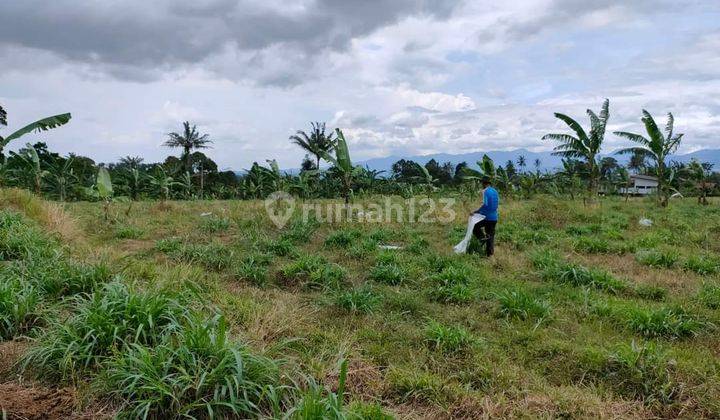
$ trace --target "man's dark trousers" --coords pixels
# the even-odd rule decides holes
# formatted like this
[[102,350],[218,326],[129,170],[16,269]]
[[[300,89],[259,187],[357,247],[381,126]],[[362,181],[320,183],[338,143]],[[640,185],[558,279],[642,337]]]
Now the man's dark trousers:
[[495,230],[497,221],[482,220],[475,225],[473,229],[473,234],[481,243],[485,244],[486,255],[489,256],[493,255],[494,251],[494,242]]

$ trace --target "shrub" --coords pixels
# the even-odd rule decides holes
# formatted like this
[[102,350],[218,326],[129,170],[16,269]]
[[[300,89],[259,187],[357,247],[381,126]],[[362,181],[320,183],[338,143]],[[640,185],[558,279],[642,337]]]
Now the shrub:
[[549,316],[551,309],[549,302],[536,298],[523,291],[507,291],[497,296],[500,306],[499,314],[502,316],[523,319],[537,319],[541,320]]
[[708,283],[704,283],[701,288],[698,294],[698,299],[707,307],[711,309],[720,309],[720,285],[716,284]]
[[108,369],[101,377],[104,391],[126,403],[122,406],[123,414],[132,418],[199,418],[260,417],[270,406],[268,397],[278,392],[280,381],[279,368],[276,362],[264,357],[256,355],[243,346],[229,341],[226,324],[221,317],[209,321],[199,316],[186,316],[181,326],[168,331],[159,344],[149,347],[135,343],[108,364]]
[[685,262],[683,266],[686,270],[695,272],[701,275],[710,275],[720,273],[720,259],[715,257],[707,256],[703,256],[691,255]]
[[346,311],[355,313],[356,312],[369,313],[374,311],[380,301],[380,297],[369,287],[361,287],[345,291],[339,292],[335,295],[334,302],[336,306]]
[[29,351],[24,362],[25,368],[30,366],[40,374],[53,379],[64,379],[83,371],[96,369],[114,353],[125,345],[135,343],[152,346],[158,344],[166,328],[175,322],[176,317],[186,310],[179,302],[166,294],[132,290],[122,283],[114,282],[107,284],[101,289],[85,297],[74,298],[74,314],[67,320],[55,320],[36,346]]
[[347,248],[362,236],[359,230],[352,229],[340,229],[330,233],[325,240],[325,246],[332,247]]
[[370,271],[369,276],[370,279],[377,282],[390,285],[399,285],[404,282],[407,274],[399,265],[392,263],[388,264],[382,264],[374,266]]
[[433,349],[438,350],[444,353],[452,353],[461,351],[471,346],[475,343],[474,337],[464,328],[452,326],[446,326],[432,320],[427,327],[425,333],[426,337],[426,341]]
[[200,230],[206,233],[214,233],[227,231],[230,227],[230,220],[227,218],[211,217],[202,218],[199,224]]
[[4,340],[8,340],[20,335],[26,334],[41,323],[43,319],[42,301],[36,288],[19,278],[7,276],[0,271],[0,276],[4,277],[0,284],[0,339]]
[[652,267],[660,267],[669,268],[674,266],[678,259],[678,255],[668,252],[663,252],[656,250],[649,250],[641,250],[636,253],[636,260],[640,263]]

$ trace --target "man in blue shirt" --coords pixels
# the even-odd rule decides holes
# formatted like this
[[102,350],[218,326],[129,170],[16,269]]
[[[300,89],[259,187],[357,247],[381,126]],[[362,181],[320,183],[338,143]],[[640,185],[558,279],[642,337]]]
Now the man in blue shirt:
[[479,209],[474,212],[486,216],[483,220],[477,223],[473,229],[473,233],[485,246],[486,254],[488,257],[494,255],[494,242],[495,230],[498,218],[499,195],[496,189],[492,187],[490,179],[486,177],[481,181],[484,189],[483,198],[483,204]]

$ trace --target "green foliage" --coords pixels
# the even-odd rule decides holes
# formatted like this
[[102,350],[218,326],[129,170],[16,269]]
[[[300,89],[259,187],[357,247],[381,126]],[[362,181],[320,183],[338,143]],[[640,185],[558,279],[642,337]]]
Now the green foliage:
[[407,273],[402,267],[394,263],[387,264],[380,264],[375,266],[370,270],[369,277],[371,280],[388,285],[399,285],[407,281]]
[[346,311],[354,313],[358,312],[363,313],[370,313],[374,311],[380,302],[380,296],[375,293],[370,287],[365,286],[338,292],[333,299],[336,306]]
[[634,291],[637,296],[643,299],[655,301],[661,301],[666,298],[668,293],[666,289],[658,286],[648,285],[639,285],[634,288]]
[[595,313],[614,319],[617,323],[640,335],[650,338],[684,338],[697,336],[704,327],[705,323],[697,319],[681,307],[669,307],[651,308],[643,307],[633,304],[609,303],[599,303],[594,309]]
[[233,271],[234,277],[240,280],[245,281],[258,286],[264,286],[267,282],[268,278],[268,266],[271,261],[271,257],[263,254],[259,254],[257,255],[251,255],[245,258],[237,265],[233,267]]
[[265,252],[267,252],[277,256],[294,256],[297,252],[296,248],[293,243],[290,239],[282,237],[275,240],[270,240],[265,242],[261,244],[260,248]]
[[688,257],[683,266],[687,270],[692,271],[701,275],[711,275],[720,273],[720,258],[704,255],[692,255]]
[[199,316],[183,316],[175,327],[167,330],[155,346],[146,346],[135,343],[129,344],[126,350],[111,361],[101,378],[103,388],[108,394],[126,402],[122,406],[122,415],[134,418],[173,418],[256,417],[270,407],[270,391],[279,392],[280,379],[279,366],[270,359],[256,355],[243,346],[229,340],[226,322],[220,317],[209,320]]
[[711,309],[720,309],[720,284],[706,282],[702,286],[698,294],[698,299],[707,307]]
[[470,287],[470,274],[467,268],[461,266],[447,265],[440,273],[430,276],[429,280],[431,287],[430,295],[433,299],[440,302],[451,303],[465,303],[471,301],[473,297],[472,289]]
[[57,379],[68,379],[84,371],[99,369],[118,348],[135,343],[152,346],[158,344],[164,331],[175,322],[176,318],[186,310],[179,302],[166,294],[132,290],[127,286],[118,282],[113,282],[106,285],[101,289],[86,296],[73,299],[73,315],[67,320],[54,320],[46,334],[42,336],[38,344],[29,351],[23,364],[43,377]]
[[325,240],[325,246],[329,247],[346,248],[350,246],[362,236],[361,232],[355,229],[341,229],[333,231],[329,234]]
[[463,328],[454,326],[447,326],[432,320],[426,328],[426,342],[434,349],[446,353],[455,353],[467,349],[476,343],[476,339],[468,331]]
[[627,398],[643,400],[646,404],[651,405],[655,403],[668,404],[672,402],[679,396],[680,386],[673,378],[673,366],[666,354],[657,344],[651,343],[638,344],[633,341],[630,345],[622,345],[609,354],[600,373],[603,379],[610,383],[612,388]]
[[155,242],[155,249],[161,252],[169,254],[180,251],[183,245],[182,241],[178,238],[163,238],[165,239],[160,239]]
[[227,231],[230,227],[230,221],[228,218],[212,217],[204,217],[200,222],[199,226],[200,230],[206,233],[214,233],[223,232]]
[[140,239],[144,233],[143,229],[136,226],[128,225],[122,225],[115,228],[114,237],[118,239]]
[[397,396],[399,400],[404,402],[411,401],[441,404],[447,401],[451,397],[450,392],[441,379],[429,372],[423,371],[393,369],[388,372],[387,377],[391,393]]
[[172,257],[178,260],[193,264],[199,264],[211,270],[222,270],[229,267],[232,261],[233,253],[227,246],[219,242],[212,242],[208,244],[199,244],[185,243],[178,249],[169,253]]
[[546,318],[550,315],[551,309],[550,303],[544,300],[537,298],[522,290],[511,290],[496,295],[500,305],[499,312],[500,315],[508,318],[518,318],[523,320],[528,319],[536,319],[541,320]]
[[640,263],[651,267],[664,268],[670,268],[674,266],[679,259],[678,255],[669,251],[649,250],[641,250],[636,253],[636,260]]
[[40,295],[36,288],[16,277],[10,278],[0,271],[0,276],[4,277],[0,284],[0,339],[5,340],[9,340],[20,335],[27,334],[37,326],[42,323],[44,314]]
[[612,248],[610,242],[603,238],[591,236],[582,236],[575,241],[574,245],[574,249],[579,252],[594,254],[610,253]]
[[616,278],[609,273],[605,271],[597,269],[591,269],[578,265],[567,263],[560,263],[560,264],[543,269],[542,274],[543,279],[574,286],[579,286],[590,287],[606,291],[615,294],[622,292],[628,288],[625,282]]

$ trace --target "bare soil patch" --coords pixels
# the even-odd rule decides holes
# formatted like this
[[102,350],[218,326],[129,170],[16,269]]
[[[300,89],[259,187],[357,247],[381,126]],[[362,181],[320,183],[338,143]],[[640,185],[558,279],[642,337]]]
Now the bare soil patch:
[[65,419],[78,416],[73,416],[77,403],[76,394],[74,390],[67,388],[58,389],[25,385],[14,382],[0,384],[0,407],[7,415],[9,419]]

